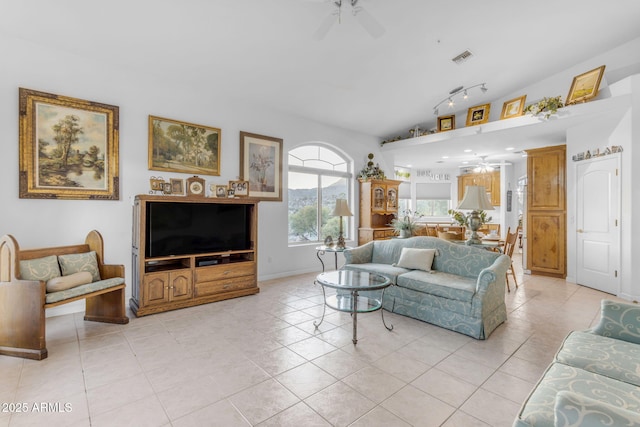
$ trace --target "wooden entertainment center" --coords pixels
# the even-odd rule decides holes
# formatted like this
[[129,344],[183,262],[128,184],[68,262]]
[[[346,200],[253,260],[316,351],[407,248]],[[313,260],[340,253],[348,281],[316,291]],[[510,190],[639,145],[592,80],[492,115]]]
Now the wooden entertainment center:
[[[218,301],[258,293],[257,278],[257,207],[258,201],[250,198],[226,198],[184,197],[149,195],[137,195],[134,201],[133,216],[132,263],[132,297],[130,301],[130,307],[136,316],[141,316]],[[225,204],[244,205],[248,210],[250,248],[239,250],[224,250],[165,256],[148,256],[147,220],[150,203],[174,203]]]

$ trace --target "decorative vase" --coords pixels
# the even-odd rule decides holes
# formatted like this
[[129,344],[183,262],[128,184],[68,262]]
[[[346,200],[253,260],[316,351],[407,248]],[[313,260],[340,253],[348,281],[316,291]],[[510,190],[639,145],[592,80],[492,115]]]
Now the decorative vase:
[[409,230],[403,229],[401,231],[400,229],[399,237],[402,238],[407,238],[411,236],[411,232]]

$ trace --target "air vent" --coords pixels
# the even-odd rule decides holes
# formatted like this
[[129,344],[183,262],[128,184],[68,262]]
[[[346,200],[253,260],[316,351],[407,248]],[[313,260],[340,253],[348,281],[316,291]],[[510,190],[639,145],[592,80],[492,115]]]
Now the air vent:
[[473,56],[472,52],[468,51],[470,50],[465,50],[465,51],[453,58],[452,61],[457,64],[461,64]]

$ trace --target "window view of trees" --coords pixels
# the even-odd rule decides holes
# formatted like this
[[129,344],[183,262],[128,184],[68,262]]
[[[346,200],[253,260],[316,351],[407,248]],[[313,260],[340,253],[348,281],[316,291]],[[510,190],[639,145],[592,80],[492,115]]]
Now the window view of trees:
[[426,200],[416,200],[416,211],[423,215],[425,217],[448,217],[448,211],[450,208],[450,200]]

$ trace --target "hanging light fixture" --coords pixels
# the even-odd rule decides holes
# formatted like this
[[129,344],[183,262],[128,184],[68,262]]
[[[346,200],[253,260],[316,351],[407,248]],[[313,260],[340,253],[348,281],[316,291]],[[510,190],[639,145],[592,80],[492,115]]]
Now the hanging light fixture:
[[479,87],[483,94],[488,90],[486,87],[486,83],[481,83],[468,87],[460,86],[450,91],[448,96],[441,101],[435,105],[433,109],[436,116],[439,114],[439,109],[442,104],[446,102],[449,108],[454,108],[455,104],[454,100],[455,96],[462,94],[462,99],[467,100],[469,96],[468,91],[471,89],[477,88]]

